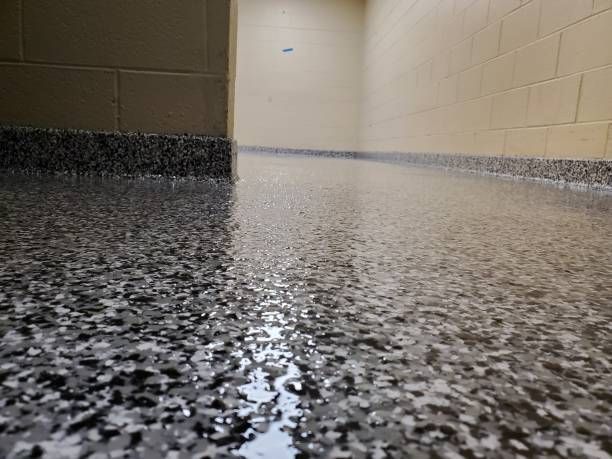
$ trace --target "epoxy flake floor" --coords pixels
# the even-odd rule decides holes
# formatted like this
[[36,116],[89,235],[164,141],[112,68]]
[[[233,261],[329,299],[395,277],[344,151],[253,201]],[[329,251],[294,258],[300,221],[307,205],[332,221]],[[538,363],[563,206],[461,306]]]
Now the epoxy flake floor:
[[612,196],[594,192],[568,190],[552,186],[359,161],[247,155],[241,155],[238,184],[0,176],[0,457],[100,458],[311,457],[349,458],[612,457]]

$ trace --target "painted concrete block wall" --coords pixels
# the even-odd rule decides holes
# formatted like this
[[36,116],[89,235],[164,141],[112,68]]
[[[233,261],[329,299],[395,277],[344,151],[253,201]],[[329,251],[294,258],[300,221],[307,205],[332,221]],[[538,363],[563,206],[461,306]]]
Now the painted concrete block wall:
[[365,28],[363,102],[360,126],[360,146],[361,150],[431,152],[572,158],[612,159],[612,2],[608,0],[367,0]]
[[[238,16],[238,49],[236,93],[236,138],[240,144],[281,147],[344,150],[357,148],[361,83],[364,0],[240,0]],[[291,47],[292,51],[282,52]]]
[[136,131],[154,133],[186,133],[227,136],[233,121],[228,119],[228,99],[231,95],[230,36],[230,0],[1,0],[0,5],[0,124],[116,131]]

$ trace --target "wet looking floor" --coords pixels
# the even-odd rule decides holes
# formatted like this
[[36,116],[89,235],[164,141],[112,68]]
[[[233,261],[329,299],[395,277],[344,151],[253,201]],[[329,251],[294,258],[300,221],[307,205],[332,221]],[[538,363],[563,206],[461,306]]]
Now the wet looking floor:
[[555,457],[610,458],[612,446],[612,195],[563,189],[554,186],[352,160],[247,155],[240,156],[238,184],[1,176],[0,181],[0,457],[141,458],[240,457],[250,458]]

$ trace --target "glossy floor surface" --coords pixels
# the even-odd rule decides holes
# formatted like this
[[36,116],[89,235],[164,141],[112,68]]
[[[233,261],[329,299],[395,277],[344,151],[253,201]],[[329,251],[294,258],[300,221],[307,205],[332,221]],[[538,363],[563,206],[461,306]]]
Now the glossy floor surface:
[[0,176],[0,457],[92,458],[311,457],[351,458],[568,457],[610,458],[612,448],[612,196],[545,185],[350,160],[246,155],[240,156],[240,181],[235,184]]

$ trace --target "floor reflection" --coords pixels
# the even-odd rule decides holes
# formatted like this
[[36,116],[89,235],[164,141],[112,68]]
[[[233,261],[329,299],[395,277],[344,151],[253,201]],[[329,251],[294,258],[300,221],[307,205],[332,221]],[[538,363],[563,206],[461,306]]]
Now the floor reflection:
[[[247,367],[252,367],[248,374],[248,383],[240,386],[239,392],[245,399],[237,415],[242,418],[250,418],[251,427],[243,434],[246,441],[236,453],[247,459],[270,457],[281,459],[293,459],[299,451],[293,445],[292,431],[297,425],[297,421],[302,415],[299,396],[289,390],[290,385],[299,390],[302,384],[300,380],[301,373],[292,360],[294,356],[287,343],[288,336],[294,332],[285,318],[283,312],[265,311],[269,307],[289,307],[289,304],[283,304],[270,300],[254,308],[261,311],[263,325],[249,329],[247,348],[251,355],[252,360],[242,357],[240,371],[245,371]],[[277,375],[267,372],[264,368],[272,368],[279,371]]]

